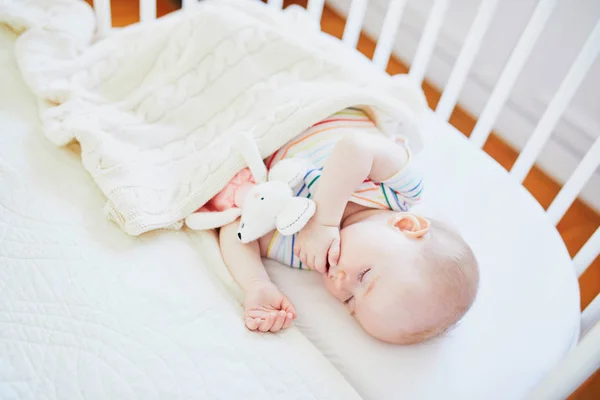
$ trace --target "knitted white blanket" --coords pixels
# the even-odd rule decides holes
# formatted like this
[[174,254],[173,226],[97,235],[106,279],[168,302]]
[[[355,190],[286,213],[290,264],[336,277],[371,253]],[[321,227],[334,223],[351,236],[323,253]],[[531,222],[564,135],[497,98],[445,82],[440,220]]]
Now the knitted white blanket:
[[18,61],[24,80],[39,99],[44,133],[55,145],[64,145],[74,140],[80,142],[82,163],[107,198],[105,211],[127,234],[136,235],[157,228],[180,229],[182,220],[215,195],[245,163],[230,145],[240,131],[252,131],[262,155],[266,157],[310,125],[347,106],[363,106],[386,132],[402,130],[409,135],[414,134],[414,117],[427,107],[422,92],[404,77],[392,78],[377,69],[358,53],[319,31],[306,14],[296,9],[282,13],[271,9],[258,2],[246,0],[221,0],[201,2],[190,10],[173,13],[154,22],[135,25],[112,33],[101,40],[95,38],[95,18],[92,10],[85,2],[74,0],[37,0],[21,1],[1,0],[0,21],[20,33],[16,48]]

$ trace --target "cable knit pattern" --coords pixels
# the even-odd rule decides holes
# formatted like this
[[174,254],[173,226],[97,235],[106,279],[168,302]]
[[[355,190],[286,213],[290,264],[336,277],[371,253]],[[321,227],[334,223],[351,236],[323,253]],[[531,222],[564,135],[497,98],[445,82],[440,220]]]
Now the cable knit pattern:
[[392,77],[377,69],[360,54],[321,32],[304,11],[294,7],[278,13],[259,2],[244,0],[203,1],[189,10],[176,12],[155,21],[113,31],[107,38],[94,38],[94,14],[88,4],[73,0],[3,1],[0,13],[0,21],[20,34],[16,48],[18,63],[25,81],[40,100],[40,115],[47,138],[60,147],[76,139],[81,145],[83,165],[108,199],[105,211],[125,232],[134,235],[160,228],[180,229],[182,220],[209,200],[245,165],[231,145],[240,131],[253,132],[262,155],[266,157],[303,130],[334,112],[349,106],[362,106],[385,132],[396,133],[398,129],[411,138],[411,145],[418,150],[419,136],[415,125],[416,115],[427,108],[422,91],[404,76]]

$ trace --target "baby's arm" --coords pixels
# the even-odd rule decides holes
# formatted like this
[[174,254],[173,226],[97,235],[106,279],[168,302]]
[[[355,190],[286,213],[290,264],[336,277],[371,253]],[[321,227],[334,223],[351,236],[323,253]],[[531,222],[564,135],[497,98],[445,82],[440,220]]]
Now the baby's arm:
[[248,329],[253,330],[276,332],[289,327],[296,315],[295,308],[287,298],[272,282],[267,274],[261,259],[258,241],[243,245],[236,237],[239,220],[220,228],[220,246],[224,261],[234,278],[238,282],[245,292],[245,322]]
[[336,265],[339,259],[340,248],[339,235],[339,226],[347,204],[352,194],[361,183],[367,178],[380,182],[392,176],[403,168],[410,158],[407,149],[382,136],[357,132],[342,139],[337,143],[327,160],[313,198],[317,206],[315,215],[303,230],[299,233],[294,250],[296,254],[304,263],[320,272],[325,272],[327,261],[332,265]]
[[405,147],[397,144],[382,135],[366,134],[357,132],[340,140],[333,150],[326,162],[313,199],[317,205],[315,219],[326,226],[338,226],[341,220],[348,201],[358,186],[363,183],[365,179],[369,178],[376,182],[380,182],[389,178],[399,171],[407,164],[409,156]]

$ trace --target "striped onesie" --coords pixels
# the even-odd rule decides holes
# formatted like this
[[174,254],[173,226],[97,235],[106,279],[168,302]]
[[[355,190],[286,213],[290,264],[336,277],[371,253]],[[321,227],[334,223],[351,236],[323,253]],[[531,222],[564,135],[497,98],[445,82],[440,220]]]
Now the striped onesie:
[[[361,110],[353,108],[348,108],[333,115],[311,127],[280,148],[277,152],[267,159],[267,165],[269,169],[277,162],[287,158],[302,158],[308,160],[311,166],[303,181],[294,190],[295,195],[309,198],[313,195],[325,163],[326,159],[342,136],[350,132],[354,132],[359,129],[367,133],[382,134],[371,119]],[[361,184],[351,197],[350,201],[366,207],[399,211],[407,211],[409,206],[420,201],[423,188],[423,182],[420,174],[412,168],[410,161],[410,152],[407,146],[409,153],[409,162],[402,170],[383,182],[374,182],[368,179]],[[296,268],[305,268],[302,263],[293,253],[296,235],[283,236],[276,230],[270,242],[266,254],[267,258],[273,259]]]

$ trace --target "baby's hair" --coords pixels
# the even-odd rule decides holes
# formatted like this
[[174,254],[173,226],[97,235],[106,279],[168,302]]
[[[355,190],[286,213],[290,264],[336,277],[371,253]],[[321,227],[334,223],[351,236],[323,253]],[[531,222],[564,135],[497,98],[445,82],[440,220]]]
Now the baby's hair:
[[479,273],[477,261],[472,250],[459,233],[447,225],[437,220],[430,220],[431,224],[428,237],[424,237],[418,258],[418,267],[426,278],[427,285],[431,287],[430,296],[434,297],[433,301],[441,306],[440,318],[416,331],[404,334],[400,341],[404,344],[409,344],[421,342],[435,337],[451,329],[466,313],[471,307],[475,299],[479,283]]

